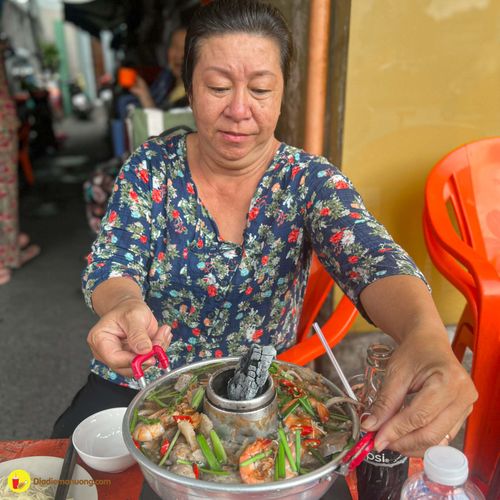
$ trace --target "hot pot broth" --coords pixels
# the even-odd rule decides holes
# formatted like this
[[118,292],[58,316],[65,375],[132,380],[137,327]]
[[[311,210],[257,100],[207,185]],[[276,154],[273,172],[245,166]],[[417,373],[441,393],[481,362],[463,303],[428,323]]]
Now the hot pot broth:
[[322,466],[351,445],[352,423],[344,407],[348,399],[334,395],[318,374],[306,368],[273,363],[269,371],[276,389],[278,406],[278,428],[263,438],[246,438],[242,443],[226,440],[203,410],[204,393],[210,377],[222,365],[215,363],[194,370],[185,372],[176,378],[158,386],[147,394],[141,406],[135,410],[131,420],[131,433],[136,445],[147,458],[176,475],[216,482],[254,484],[292,478],[312,471]]

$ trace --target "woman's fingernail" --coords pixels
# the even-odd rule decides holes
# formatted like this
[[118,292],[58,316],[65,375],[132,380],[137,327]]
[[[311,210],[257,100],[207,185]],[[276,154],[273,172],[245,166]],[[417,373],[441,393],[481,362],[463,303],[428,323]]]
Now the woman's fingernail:
[[378,442],[376,441],[375,443],[375,447],[378,452],[380,452],[386,449],[389,443],[388,441],[384,441]]
[[361,425],[363,429],[369,430],[373,428],[376,424],[377,422],[377,418],[373,415],[371,415],[366,418],[366,419],[362,421]]
[[150,348],[149,344],[145,341],[141,342],[140,342],[137,347],[138,351],[143,351],[150,350]]

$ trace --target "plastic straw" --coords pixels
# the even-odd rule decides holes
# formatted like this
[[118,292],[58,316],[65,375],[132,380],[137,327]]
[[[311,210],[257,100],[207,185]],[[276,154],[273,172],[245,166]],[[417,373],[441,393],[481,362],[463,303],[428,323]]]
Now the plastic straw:
[[317,323],[313,323],[313,327],[321,341],[329,358],[338,374],[346,392],[351,398],[357,401],[358,400],[356,396],[350,386],[343,372],[326,340],[326,339],[321,329]]

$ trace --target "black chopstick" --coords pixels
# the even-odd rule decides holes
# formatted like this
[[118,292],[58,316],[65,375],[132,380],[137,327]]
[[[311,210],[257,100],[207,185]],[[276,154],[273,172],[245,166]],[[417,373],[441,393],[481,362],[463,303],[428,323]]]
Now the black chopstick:
[[59,479],[60,482],[58,484],[54,500],[66,500],[68,492],[70,485],[69,481],[72,477],[77,458],[77,454],[72,441],[72,436],[70,436],[69,443],[64,459]]

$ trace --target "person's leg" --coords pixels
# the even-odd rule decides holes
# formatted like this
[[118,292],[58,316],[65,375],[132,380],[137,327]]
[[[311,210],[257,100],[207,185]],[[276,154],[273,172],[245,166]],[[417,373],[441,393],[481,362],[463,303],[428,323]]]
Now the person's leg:
[[79,423],[89,416],[100,411],[110,408],[119,407],[126,407],[136,395],[138,391],[130,388],[120,386],[91,373],[88,378],[87,382],[79,391],[75,396],[69,407],[65,410],[57,420],[54,425],[51,438],[66,438],[70,436]]

